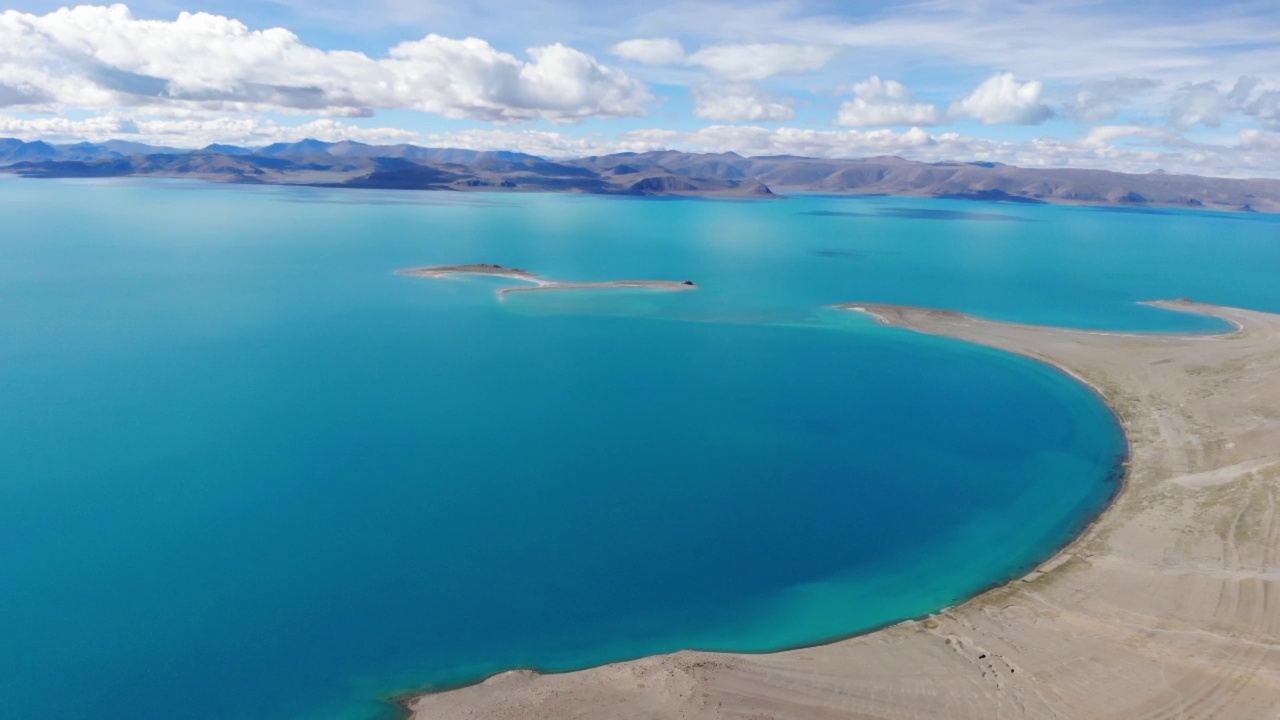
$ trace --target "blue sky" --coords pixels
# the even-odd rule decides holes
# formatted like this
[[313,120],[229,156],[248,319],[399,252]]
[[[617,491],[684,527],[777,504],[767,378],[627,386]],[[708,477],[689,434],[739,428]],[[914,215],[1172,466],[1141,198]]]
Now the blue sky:
[[120,137],[187,147],[215,141],[257,144],[303,137],[519,149],[551,156],[660,148],[851,157],[894,154],[926,160],[950,159],[1235,175],[1276,175],[1280,157],[1280,3],[1104,2],[1086,0],[892,3],[807,1],[614,3],[561,0],[447,2],[428,0],[138,0],[126,6],[65,8],[48,0],[9,1],[0,17],[0,135],[63,140]]

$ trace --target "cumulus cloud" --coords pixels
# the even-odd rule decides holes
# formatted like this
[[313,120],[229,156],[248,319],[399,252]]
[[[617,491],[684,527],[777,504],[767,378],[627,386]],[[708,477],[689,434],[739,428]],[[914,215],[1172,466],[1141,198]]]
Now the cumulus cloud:
[[0,136],[63,143],[125,139],[157,145],[184,148],[197,148],[216,143],[255,146],[312,139],[334,142],[349,140],[374,144],[410,143],[431,147],[449,147],[482,150],[516,150],[546,157],[578,157],[628,151],[641,152],[663,148],[667,143],[652,139],[606,137],[596,134],[577,136],[547,130],[476,129],[443,133],[422,133],[391,127],[364,127],[329,118],[291,125],[264,118],[212,116],[197,113],[190,117],[155,117],[136,119],[114,114],[75,120],[63,117],[15,117],[0,115]]
[[1254,119],[1265,128],[1271,130],[1280,130],[1280,91],[1257,77],[1245,76],[1239,78],[1229,91],[1223,93],[1218,82],[1210,81],[1182,84],[1171,98],[1170,111],[1170,124],[1179,129],[1186,130],[1198,125],[1209,127],[1219,126],[1224,115],[1233,114]]
[[1143,78],[1117,78],[1113,79],[1087,82],[1082,84],[1066,105],[1067,110],[1076,121],[1082,123],[1091,123],[1108,120],[1114,117],[1137,96],[1159,87],[1160,81]]
[[83,119],[72,119],[64,117],[31,117],[21,118],[0,116],[0,135],[57,142],[102,141],[121,139],[173,147],[200,147],[214,143],[226,143],[251,146],[313,138],[328,141],[352,140],[376,144],[420,142],[421,134],[396,128],[360,127],[329,118],[323,118],[295,125],[285,125],[273,120],[251,117],[157,117],[138,119],[112,114]]
[[655,138],[624,137],[620,138],[597,135],[574,136],[552,131],[485,129],[477,129],[450,133],[432,133],[424,136],[422,144],[434,147],[453,147],[478,150],[515,150],[549,158],[575,158],[624,152],[643,152],[665,149],[669,143]]
[[651,38],[649,39],[632,39],[617,44],[610,50],[613,55],[645,64],[658,65],[669,65],[684,62],[686,55],[685,49],[679,41],[668,38]]
[[942,120],[940,112],[934,105],[919,101],[902,83],[892,80],[883,80],[877,76],[873,76],[864,81],[856,84],[852,88],[857,97],[842,104],[837,115],[836,124],[855,127],[868,126],[906,125],[926,126],[939,124]]
[[[1023,142],[1003,141],[951,132],[932,134],[918,127],[899,132],[891,130],[821,130],[791,127],[771,128],[741,125],[716,125],[688,132],[637,131],[623,135],[630,142],[701,152],[721,152],[732,150],[745,155],[791,154],[816,157],[841,158],[893,155],[921,161],[992,161],[1028,167],[1072,167],[1106,169],[1142,173],[1158,170],[1238,177],[1259,176],[1280,177],[1280,137],[1263,134],[1242,134],[1240,146],[1194,144],[1174,132],[1126,126],[1104,130],[1091,137],[1077,140],[1043,137]],[[1112,144],[1112,140],[1141,134],[1148,141],[1140,147]]]
[[969,95],[953,104],[948,111],[954,116],[975,118],[985,124],[1037,125],[1054,116],[1054,111],[1041,101],[1044,85],[1038,81],[1019,82],[1012,72],[996,73],[982,83]]
[[1197,83],[1187,83],[1180,86],[1171,99],[1170,122],[1174,127],[1184,130],[1199,125],[1210,127],[1220,126],[1222,116],[1228,108],[1227,100],[1220,91],[1216,82],[1208,81]]
[[807,73],[822,68],[839,54],[839,50],[831,47],[775,43],[729,44],[707,46],[689,54],[678,40],[667,38],[628,39],[615,45],[609,51],[615,56],[649,65],[684,65],[701,67],[722,78],[735,82],[756,81],[779,75]]
[[257,110],[299,111],[350,116],[367,115],[376,109],[413,109],[447,116],[503,122],[539,119],[561,122],[587,118],[643,115],[652,98],[645,85],[577,50],[558,44],[528,49],[528,60],[498,50],[480,38],[454,39],[433,35],[394,46],[383,59],[351,51],[324,51],[308,46],[286,29],[252,30],[237,20],[206,13],[181,13],[175,21],[139,21],[125,5],[68,7],[42,16],[8,10],[0,15],[0,105],[95,108],[191,106],[232,111]]
[[727,122],[768,122],[792,120],[795,113],[789,102],[777,99],[753,85],[740,83],[724,84],[707,83],[694,87],[695,115],[703,119]]
[[11,86],[0,82],[0,107],[27,105],[40,105],[50,103],[54,99],[42,90],[33,86],[29,83],[22,83]]
[[783,154],[823,158],[843,158],[885,155],[920,156],[929,157],[939,152],[938,147],[951,136],[933,136],[923,129],[915,128],[901,132],[886,129],[874,130],[823,130],[785,126],[773,128],[749,125],[712,125],[690,131],[638,130],[624,133],[622,138],[628,141],[695,152],[720,152],[733,151],[745,155],[778,155]]
[[1256,129],[1247,129],[1239,132],[1240,147],[1249,150],[1259,150],[1280,153],[1280,135],[1274,135],[1265,133]]
[[1138,125],[1103,125],[1092,127],[1081,144],[1088,147],[1098,147],[1110,144],[1114,140],[1125,138],[1145,138],[1169,144],[1177,144],[1181,142],[1181,136],[1176,133],[1164,129]]
[[1280,131],[1280,90],[1271,90],[1260,94],[1257,98],[1244,107],[1245,114],[1255,119],[1264,127],[1270,130]]
[[1280,91],[1273,86],[1269,86],[1259,78],[1246,76],[1238,79],[1232,90],[1227,96],[1227,101],[1231,108],[1247,117],[1255,119],[1265,128],[1272,130],[1280,130]]
[[686,60],[689,64],[702,66],[714,74],[733,81],[754,81],[785,74],[802,74],[822,68],[839,54],[839,49],[812,45],[758,44],[720,45],[705,47],[690,55]]

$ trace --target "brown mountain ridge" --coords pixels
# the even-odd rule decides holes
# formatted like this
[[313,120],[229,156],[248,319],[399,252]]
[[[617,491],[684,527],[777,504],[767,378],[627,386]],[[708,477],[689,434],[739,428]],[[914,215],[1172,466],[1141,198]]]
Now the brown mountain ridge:
[[735,153],[705,154],[661,151],[554,160],[518,152],[433,148],[405,145],[376,146],[350,141],[331,143],[312,140],[254,148],[225,145],[186,150],[119,141],[63,145],[0,138],[0,171],[35,178],[78,177],[182,177],[218,182],[437,191],[564,192],[625,195],[763,197],[799,192],[865,195],[879,194],[1029,203],[1077,203],[1142,208],[1172,207],[1251,212],[1280,212],[1280,180],[1219,178],[1164,173],[1134,174],[1075,168],[1025,168],[989,162],[918,162],[895,157],[824,159],[790,156],[745,157]]

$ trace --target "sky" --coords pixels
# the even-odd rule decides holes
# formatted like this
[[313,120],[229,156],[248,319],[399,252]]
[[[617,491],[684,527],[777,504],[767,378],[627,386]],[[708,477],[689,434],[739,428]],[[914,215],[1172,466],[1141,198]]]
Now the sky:
[[1280,178],[1280,2],[1234,2],[1058,0],[867,2],[860,0],[649,0],[643,3],[565,0],[136,0],[132,4],[68,6],[49,0],[0,0],[0,136],[64,142],[122,139],[178,147],[198,147],[215,142],[255,145],[308,138],[525,151],[550,158],[660,149],[833,157],[899,156],[920,160],[996,161],[1025,166],[1078,167]]

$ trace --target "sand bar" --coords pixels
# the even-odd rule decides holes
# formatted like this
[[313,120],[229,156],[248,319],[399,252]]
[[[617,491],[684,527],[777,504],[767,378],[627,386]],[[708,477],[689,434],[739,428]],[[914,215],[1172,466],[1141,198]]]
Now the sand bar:
[[874,718],[1109,718],[1128,720],[1167,718],[1280,719],[1280,394],[1280,315],[1170,301],[1161,307],[1215,315],[1237,324],[1237,332],[1216,336],[1108,334],[993,322],[947,311],[867,304],[844,306],[872,313],[884,323],[1002,348],[1053,364],[1093,386],[1120,416],[1131,444],[1131,460],[1125,488],[1110,509],[1074,543],[1030,575],[937,615],[824,646],[763,655],[682,652],[556,676],[516,670],[456,691],[405,698],[412,720],[657,718],[776,720]]
[[683,291],[697,289],[697,285],[691,281],[649,280],[623,280],[596,282],[567,282],[548,279],[526,270],[491,264],[468,264],[412,268],[396,271],[402,275],[429,278],[443,278],[470,275],[502,277],[529,283],[529,285],[506,287],[497,290],[500,297],[513,292],[595,289],[649,289],[673,291]]

